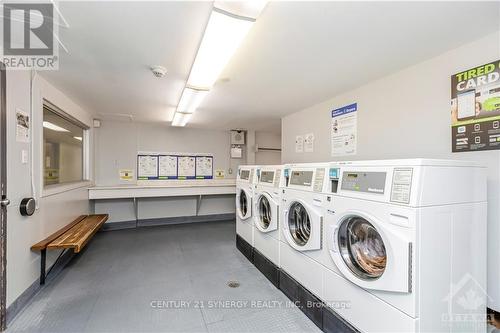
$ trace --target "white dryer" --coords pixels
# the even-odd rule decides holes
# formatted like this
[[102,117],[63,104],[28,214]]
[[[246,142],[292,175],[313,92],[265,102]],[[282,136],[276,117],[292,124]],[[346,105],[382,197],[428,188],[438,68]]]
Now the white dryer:
[[254,194],[254,211],[253,218],[255,227],[254,238],[254,248],[279,267],[279,208],[281,201],[280,185],[283,181],[282,166],[262,166],[257,169],[258,176],[259,175]]
[[285,178],[282,190],[281,222],[280,261],[281,268],[319,298],[323,287],[321,268],[320,264],[306,255],[305,252],[321,251],[323,245],[322,238],[323,230],[324,208],[326,197],[325,192],[328,164],[298,164],[291,166],[285,166],[284,170]]
[[252,216],[254,190],[256,179],[256,172],[257,166],[239,166],[236,184],[236,233],[241,237],[249,244],[253,247],[254,245],[254,228]]
[[[485,332],[486,276],[486,184],[485,169],[469,162],[418,159],[357,162],[348,163],[340,166],[340,186],[328,204],[335,213],[326,216],[325,226],[328,242],[328,249],[333,261],[324,268],[324,292],[321,298],[354,326],[363,332]],[[347,304],[339,304],[339,300]]]

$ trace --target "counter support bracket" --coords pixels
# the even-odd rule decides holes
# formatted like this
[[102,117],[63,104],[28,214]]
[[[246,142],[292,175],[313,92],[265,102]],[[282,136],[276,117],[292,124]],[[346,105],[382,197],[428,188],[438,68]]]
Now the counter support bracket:
[[200,206],[201,208],[202,195],[200,195],[197,197],[196,210],[196,216],[200,215],[199,214]]

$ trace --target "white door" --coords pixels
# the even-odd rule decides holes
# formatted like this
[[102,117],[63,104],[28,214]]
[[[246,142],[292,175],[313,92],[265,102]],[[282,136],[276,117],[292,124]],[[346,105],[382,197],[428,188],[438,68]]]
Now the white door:
[[251,217],[252,205],[252,198],[249,192],[243,188],[241,188],[237,194],[236,199],[237,212],[240,219],[242,220],[246,220]]
[[259,231],[264,232],[270,232],[278,229],[278,212],[279,210],[277,202],[266,192],[261,192],[257,197],[255,201],[255,224]]
[[282,222],[284,234],[290,246],[299,251],[316,250],[321,249],[321,238],[322,220],[323,218],[317,210],[303,201],[298,199],[296,200],[291,200],[284,212],[284,219]]
[[398,235],[392,232],[376,219],[359,212],[349,212],[340,217],[337,224],[333,226],[328,236],[330,253],[337,266],[346,278],[358,285],[367,289],[401,292],[411,292],[410,273],[412,244]]

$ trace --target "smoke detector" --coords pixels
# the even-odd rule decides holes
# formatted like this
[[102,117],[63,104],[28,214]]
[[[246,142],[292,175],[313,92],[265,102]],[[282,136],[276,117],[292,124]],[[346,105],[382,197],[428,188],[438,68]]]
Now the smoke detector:
[[150,68],[152,72],[155,77],[160,78],[164,77],[167,71],[165,67],[157,65],[158,66],[153,66]]

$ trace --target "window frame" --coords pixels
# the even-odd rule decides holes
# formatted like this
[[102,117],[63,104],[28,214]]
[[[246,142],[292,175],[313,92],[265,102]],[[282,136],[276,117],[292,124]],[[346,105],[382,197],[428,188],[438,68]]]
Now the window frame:
[[[48,100],[44,98],[42,100],[42,108],[40,125],[41,131],[41,136],[40,167],[40,175],[41,197],[45,197],[87,186],[91,184],[90,173],[90,133],[91,127],[69,114]],[[82,140],[82,180],[48,185],[44,185],[44,173],[45,173],[43,144],[44,140],[43,125],[44,118],[43,113],[44,108],[46,108],[60,117],[83,129]]]

